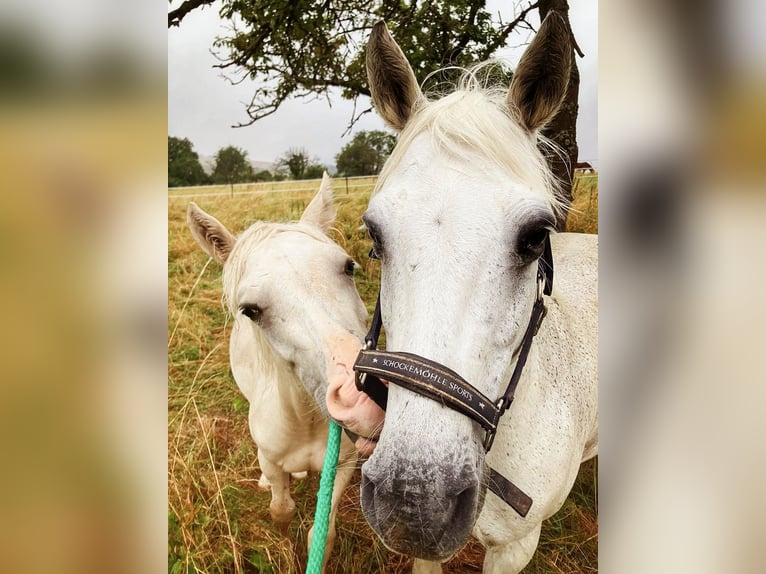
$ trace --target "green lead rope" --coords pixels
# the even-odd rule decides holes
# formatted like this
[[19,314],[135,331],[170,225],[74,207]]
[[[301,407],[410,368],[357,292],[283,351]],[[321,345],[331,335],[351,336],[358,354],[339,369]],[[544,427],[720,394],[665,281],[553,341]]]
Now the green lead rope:
[[307,564],[306,574],[320,574],[324,560],[325,548],[329,525],[329,517],[331,508],[332,494],[338,462],[341,437],[341,428],[338,424],[331,420],[329,424],[329,430],[325,457],[322,470],[315,514],[312,539]]

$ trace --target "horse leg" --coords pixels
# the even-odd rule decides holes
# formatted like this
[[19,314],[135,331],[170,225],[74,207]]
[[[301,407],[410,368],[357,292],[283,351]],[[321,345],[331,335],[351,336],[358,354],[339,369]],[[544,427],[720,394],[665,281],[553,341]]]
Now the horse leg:
[[285,472],[278,466],[267,459],[259,448],[258,455],[259,463],[264,477],[270,482],[271,486],[272,497],[269,509],[272,519],[281,532],[286,532],[290,521],[295,511],[295,504],[290,495],[289,486],[289,474]]
[[526,566],[531,559],[537,547],[541,529],[541,523],[531,532],[525,537],[507,544],[487,547],[486,552],[483,569],[483,574],[517,574]]
[[[269,480],[263,472],[258,480],[257,487],[258,489],[264,491],[269,491],[271,488],[271,484]],[[291,473],[291,478],[295,480],[301,480],[306,478],[308,473],[305,471],[301,472],[297,472]]]
[[442,574],[442,566],[440,562],[433,561],[429,561],[415,558],[413,565],[412,574]]
[[258,489],[263,491],[267,491],[271,490],[271,484],[269,480],[263,472],[261,472],[261,475],[258,481],[257,485]]
[[[336,535],[335,522],[339,501],[355,470],[355,459],[342,464],[338,467],[332,493],[327,538],[325,548],[323,567],[323,572],[333,547]],[[308,547],[310,550],[314,528],[313,524],[308,535]]]

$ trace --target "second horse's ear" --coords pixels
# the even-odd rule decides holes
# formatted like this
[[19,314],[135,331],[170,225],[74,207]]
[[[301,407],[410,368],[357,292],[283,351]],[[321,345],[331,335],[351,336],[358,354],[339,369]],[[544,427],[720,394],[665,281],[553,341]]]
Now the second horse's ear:
[[373,103],[377,111],[388,125],[398,133],[403,129],[423,95],[413,71],[401,49],[391,36],[384,21],[380,21],[373,26],[366,50],[366,64],[368,83]]
[[326,172],[324,172],[319,191],[317,193],[306,208],[300,219],[300,223],[306,223],[314,226],[327,233],[336,219],[336,211],[333,199],[333,192],[330,178]]
[[187,211],[187,224],[194,238],[201,248],[211,257],[221,263],[225,262],[229,255],[236,240],[226,227],[215,218],[198,207],[194,202],[190,202]]
[[552,119],[558,111],[566,94],[572,62],[572,42],[569,28],[562,16],[555,12],[549,12],[536,35],[522,56],[511,83],[507,98],[508,106],[517,116],[519,121],[528,131],[533,132],[540,129]]

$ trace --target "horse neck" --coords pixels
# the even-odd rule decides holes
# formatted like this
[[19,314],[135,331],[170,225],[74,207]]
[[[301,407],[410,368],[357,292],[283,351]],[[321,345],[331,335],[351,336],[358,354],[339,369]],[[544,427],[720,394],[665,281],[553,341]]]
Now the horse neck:
[[513,408],[519,413],[510,412],[509,420],[521,414],[521,418],[529,416],[529,423],[536,427],[540,421],[541,413],[548,412],[545,418],[552,422],[576,407],[572,402],[572,396],[578,394],[569,375],[580,359],[577,346],[573,340],[562,315],[563,309],[555,297],[546,301],[548,312],[534,340],[520,381],[515,396]]
[[252,329],[254,336],[253,354],[254,381],[259,381],[263,384],[273,386],[268,390],[276,395],[285,416],[296,419],[305,420],[306,414],[316,409],[316,405],[299,378],[294,367],[276,352],[260,329]]

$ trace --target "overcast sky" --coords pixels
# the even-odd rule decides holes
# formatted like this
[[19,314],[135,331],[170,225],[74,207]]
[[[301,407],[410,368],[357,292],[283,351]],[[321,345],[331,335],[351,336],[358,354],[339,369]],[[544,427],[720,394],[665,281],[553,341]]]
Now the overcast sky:
[[[216,2],[212,7],[195,10],[184,19],[180,27],[168,29],[168,135],[188,138],[201,156],[213,156],[220,147],[234,145],[247,151],[250,160],[272,162],[291,147],[304,147],[324,165],[334,165],[334,157],[356,132],[361,130],[384,129],[383,121],[374,113],[365,114],[356,124],[352,133],[343,137],[353,110],[353,102],[342,99],[337,91],[331,95],[332,106],[324,99],[299,99],[286,101],[276,113],[244,128],[231,128],[235,124],[246,121],[245,103],[251,100],[252,83],[248,81],[232,86],[214,66],[217,62],[211,51],[214,37],[227,33],[218,15],[220,3]],[[581,75],[578,138],[581,161],[597,161],[597,1],[571,1],[570,18],[577,41],[586,56],[577,62]],[[530,40],[525,35],[511,36],[508,47],[495,55],[515,65],[524,49],[516,46]],[[502,13],[505,21],[512,19],[512,3],[499,0],[490,0],[487,4],[490,11]],[[369,106],[369,98],[359,99],[359,111]],[[181,2],[175,0],[169,7],[175,9]],[[530,19],[535,28],[539,23]]]

